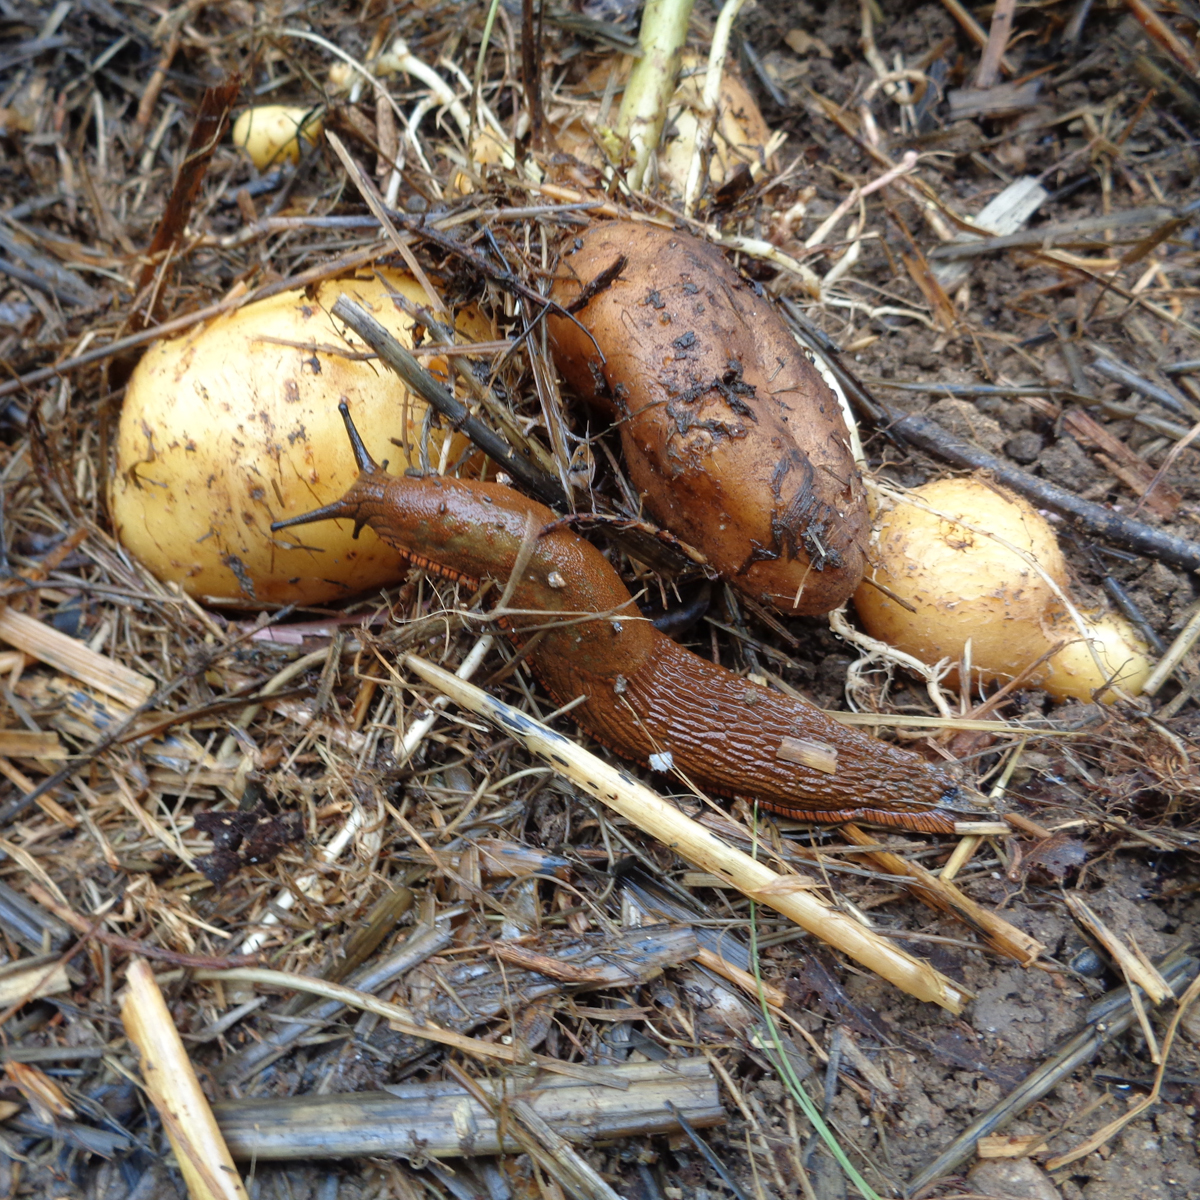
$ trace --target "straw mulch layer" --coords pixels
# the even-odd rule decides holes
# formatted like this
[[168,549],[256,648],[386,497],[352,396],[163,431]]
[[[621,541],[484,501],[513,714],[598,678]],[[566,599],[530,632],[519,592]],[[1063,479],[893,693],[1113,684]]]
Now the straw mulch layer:
[[[946,1195],[1180,1198],[1198,1195],[1195,990],[1198,684],[1194,542],[1200,517],[1196,182],[1200,91],[1194,4],[1013,5],[758,3],[737,16],[726,71],[744,83],[685,197],[701,84],[671,113],[658,158],[635,188],[613,128],[640,13],[627,3],[545,6],[536,38],[519,6],[404,6],[88,3],[0,7],[0,564],[0,954],[0,1194],[15,1197],[640,1197]],[[109,486],[152,487],[161,444],[117,468],[118,420],[136,362],[153,340],[295,285],[324,308],[349,284],[416,267],[422,276],[404,317],[418,354],[547,487],[569,489],[580,523],[652,612],[688,610],[685,645],[762,686],[794,690],[938,761],[954,760],[1004,818],[952,837],[769,817],[744,800],[705,802],[678,779],[623,764],[577,729],[486,616],[497,595],[412,568],[357,596],[274,604],[248,587],[217,598],[158,580],[116,537]],[[842,372],[873,476],[902,489],[978,466],[1021,473],[1059,530],[1079,606],[1124,605],[1153,644],[1154,696],[1058,703],[1022,679],[1006,690],[921,677],[842,617],[787,618],[739,595],[647,519],[612,428],[562,386],[538,316],[558,259],[591,224],[617,216],[673,225],[714,242]],[[254,168],[227,131],[248,104],[290,104],[309,125],[299,160]],[[395,441],[420,465],[497,473],[431,418],[395,413]],[[517,718],[500,728],[487,696],[541,721],[627,773],[600,799],[602,766],[529,748]],[[1006,227],[972,219],[1021,179],[1038,197]],[[690,17],[688,70],[702,74],[718,11],[702,2]],[[471,677],[486,695],[448,701],[428,664]],[[1104,510],[1105,521],[1068,517],[1040,480]],[[470,357],[426,353],[449,337],[480,343]],[[308,347],[315,373],[341,356],[342,343]],[[1100,527],[1114,514],[1136,521],[1137,539]],[[391,376],[350,337],[383,389]],[[659,811],[638,780],[675,800]]]

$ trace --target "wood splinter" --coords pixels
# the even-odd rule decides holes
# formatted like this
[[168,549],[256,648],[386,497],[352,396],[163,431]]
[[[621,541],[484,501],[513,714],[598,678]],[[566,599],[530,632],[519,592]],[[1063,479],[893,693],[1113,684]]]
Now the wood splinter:
[[188,1189],[190,1200],[249,1200],[247,1194],[147,960],[134,958],[127,969],[127,990],[121,1006],[121,1016],[127,1034],[139,1051],[146,1092],[159,1114]]
[[783,737],[776,751],[776,758],[782,761],[797,763],[828,774],[836,774],[838,767],[838,750],[829,744],[807,739]]

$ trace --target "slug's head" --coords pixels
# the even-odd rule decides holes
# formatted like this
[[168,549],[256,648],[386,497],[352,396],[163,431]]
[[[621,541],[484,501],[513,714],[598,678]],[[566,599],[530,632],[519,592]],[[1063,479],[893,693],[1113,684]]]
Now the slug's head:
[[354,523],[353,537],[357,538],[363,526],[368,524],[384,499],[387,486],[390,479],[383,468],[373,460],[351,418],[347,401],[342,399],[338,407],[346,427],[359,471],[358,477],[341,499],[307,513],[275,522],[270,526],[273,533],[286,528],[334,518],[351,519]]

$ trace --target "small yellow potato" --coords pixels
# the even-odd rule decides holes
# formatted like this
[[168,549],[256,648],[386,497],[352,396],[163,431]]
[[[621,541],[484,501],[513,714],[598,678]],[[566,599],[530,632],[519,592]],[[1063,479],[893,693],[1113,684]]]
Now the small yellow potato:
[[[1037,685],[1056,698],[1072,697],[1090,701],[1093,689],[1103,687],[1108,677],[1113,677],[1115,685],[1132,696],[1140,694],[1152,668],[1148,656],[1149,649],[1123,615],[1111,612],[1086,619],[1089,641],[1106,669],[1102,678],[1087,645],[1080,636],[1074,623],[1063,613],[1051,622],[1048,634],[1049,641],[1068,641],[1067,645],[1046,663],[1047,673]],[[1114,695],[1110,690],[1098,698],[1105,702],[1112,702]]]
[[315,145],[323,129],[324,108],[309,106],[266,105],[248,109],[240,114],[234,123],[231,136],[233,142],[246,152],[258,170],[280,165],[298,163],[302,153]]
[[[766,165],[766,149],[771,139],[771,132],[752,94],[736,73],[728,69],[722,73],[718,102],[718,117],[709,154],[709,177],[714,190],[726,182],[740,165],[748,166],[756,176]],[[673,135],[660,148],[658,162],[660,174],[677,189],[683,189],[691,163],[693,146],[700,129],[705,74],[702,61],[685,54],[684,68],[676,94],[669,118]]]
[[329,67],[328,76],[329,85],[332,90],[340,93],[349,92],[356,78],[360,79],[364,77],[349,63],[339,61],[334,63]]
[[[1052,527],[1028,502],[977,477],[937,481],[912,490],[912,503],[902,501],[878,514],[868,557],[872,565],[854,600],[867,633],[931,665],[946,657],[958,665],[970,640],[970,665],[983,679],[1003,681],[1017,676],[1060,641],[1069,644],[1033,672],[1028,681],[1058,699],[1072,697],[1090,702],[1094,691],[1111,682],[1127,694],[1138,695],[1150,671],[1146,645],[1124,618],[1112,613],[1084,620],[1090,649],[1047,577],[1068,596],[1068,570]],[[869,581],[873,580],[916,610],[912,613]],[[1110,688],[1097,697],[1110,703],[1116,697]],[[1092,649],[1105,669],[1099,670]]]
[[[400,443],[411,449],[414,466],[426,408],[386,366],[357,357],[363,344],[349,334],[349,343],[328,311],[342,293],[368,308],[403,344],[412,347],[411,323],[388,298],[389,288],[423,304],[425,292],[409,275],[382,269],[381,278],[329,280],[313,292],[290,291],[230,312],[179,338],[153,344],[136,367],[127,388],[118,431],[116,469],[110,485],[110,510],[118,537],[160,580],[177,582],[193,597],[224,603],[320,604],[393,582],[404,573],[401,558],[367,527],[356,540],[350,522],[338,520],[272,533],[270,523],[338,500],[359,475],[337,406],[344,396],[370,454],[399,475],[411,464]],[[485,321],[476,314],[459,322],[473,340],[491,336]],[[433,466],[437,467],[444,434],[435,430],[429,438]],[[453,463],[470,445],[456,434],[448,453]],[[434,357],[424,365],[444,379],[445,361]]]

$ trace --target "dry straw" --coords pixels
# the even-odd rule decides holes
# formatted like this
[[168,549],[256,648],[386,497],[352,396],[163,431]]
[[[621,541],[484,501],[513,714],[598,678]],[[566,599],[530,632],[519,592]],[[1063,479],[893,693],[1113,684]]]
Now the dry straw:
[[623,770],[610,766],[571,740],[422,658],[407,654],[404,665],[464,707],[491,720],[533,752],[552,764],[555,770],[639,828],[653,836],[698,868],[712,873],[747,896],[769,906],[913,996],[936,1003],[954,1013],[960,1012],[969,996],[964,989],[929,966],[878,937],[870,929],[812,896],[808,881],[780,875],[748,855],[729,846]]
[[189,1191],[190,1200],[248,1200],[247,1194],[187,1054],[150,967],[144,959],[134,957],[127,970],[127,990],[121,1006],[121,1015],[127,1034],[140,1053],[146,1092],[159,1114]]

